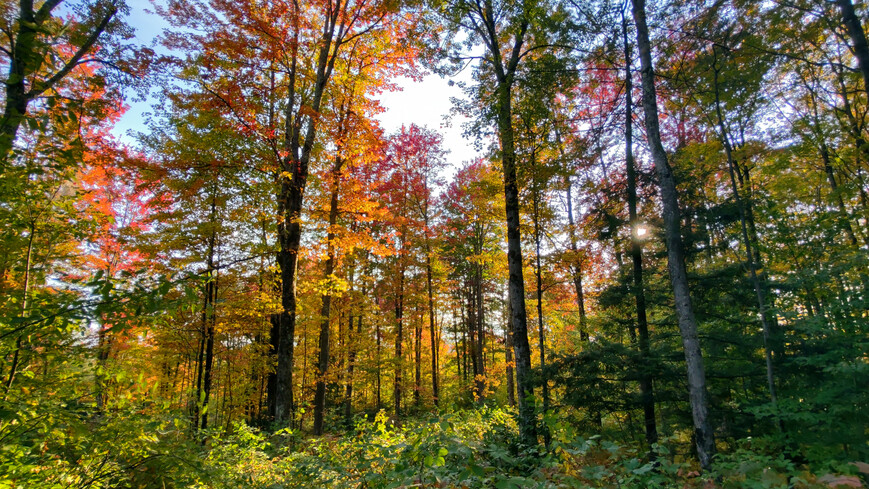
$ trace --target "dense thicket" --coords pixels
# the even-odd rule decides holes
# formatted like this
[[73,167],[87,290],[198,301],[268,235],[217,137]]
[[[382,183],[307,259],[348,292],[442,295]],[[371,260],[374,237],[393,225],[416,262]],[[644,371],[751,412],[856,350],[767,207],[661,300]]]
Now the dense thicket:
[[[121,0],[2,2],[2,68],[6,87],[0,134],[0,487],[305,487],[456,486],[479,487],[660,487],[709,484],[761,487],[812,487],[841,472],[866,473],[869,430],[869,174],[869,55],[863,23],[869,11],[848,1],[747,2],[483,0],[414,2],[169,0],[154,9],[166,26],[156,54],[134,37]],[[390,134],[377,123],[381,96],[400,76],[419,78],[426,68],[447,76],[465,68],[473,75],[453,109],[469,117],[465,135],[484,149],[484,157],[458,162],[436,129],[408,123]],[[123,96],[147,95],[154,108],[136,132],[118,140],[110,131],[126,109]]]

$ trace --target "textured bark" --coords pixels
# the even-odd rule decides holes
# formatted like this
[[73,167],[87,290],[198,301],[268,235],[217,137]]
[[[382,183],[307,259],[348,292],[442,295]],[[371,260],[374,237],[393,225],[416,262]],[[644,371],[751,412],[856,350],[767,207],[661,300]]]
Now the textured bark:
[[480,353],[477,324],[477,314],[474,281],[469,279],[465,292],[466,306],[467,312],[465,329],[468,334],[468,347],[466,353],[470,358],[473,375],[472,379],[474,383],[474,396],[476,401],[482,401],[484,392],[483,391],[484,386],[479,381],[479,377],[481,369],[482,356]]
[[627,34],[627,22],[623,15],[623,35],[626,65],[625,74],[625,117],[625,150],[627,189],[627,198],[631,239],[632,276],[637,319],[638,341],[641,361],[640,382],[641,403],[644,415],[644,425],[646,442],[650,449],[658,440],[654,399],[653,380],[649,374],[645,364],[650,356],[650,336],[648,327],[643,275],[642,243],[637,233],[640,225],[637,212],[637,198],[635,161],[633,154],[633,102],[632,95],[633,87],[630,46]]
[[[475,329],[476,343],[474,352],[475,358],[475,383],[477,392],[480,400],[484,399],[486,393],[485,380],[486,375],[485,358],[485,329],[484,325],[485,321],[483,299],[482,263],[476,263],[475,268],[474,287],[472,291],[472,302],[471,306],[475,308],[475,319],[473,326]],[[478,253],[482,253],[482,240],[479,240],[480,246]]]
[[352,427],[352,406],[354,383],[354,373],[357,355],[357,347],[356,343],[362,336],[362,331],[364,311],[360,310],[357,317],[356,331],[355,336],[352,331],[353,316],[350,315],[348,332],[349,336],[348,345],[348,359],[347,378],[345,390],[345,398],[344,413],[345,423],[348,427]]
[[380,410],[382,406],[382,374],[381,369],[382,347],[382,338],[380,326],[380,322],[375,320],[375,330],[376,346],[375,353],[376,375],[376,406],[377,410]]
[[571,251],[574,256],[574,262],[570,265],[576,298],[580,324],[580,339],[586,342],[589,338],[587,324],[583,285],[582,280],[582,270],[581,261],[579,257],[578,244],[575,228],[572,203],[572,184],[569,177],[565,176],[566,195],[569,230],[570,246]]
[[662,216],[665,228],[669,273],[673,290],[676,310],[686,362],[689,394],[698,458],[703,469],[709,470],[716,450],[713,430],[709,420],[706,381],[697,323],[690,297],[682,242],[677,190],[674,176],[661,141],[650,43],[645,10],[645,0],[632,0],[633,13],[637,29],[637,45],[640,53],[645,127],[648,141],[658,177],[662,203]]

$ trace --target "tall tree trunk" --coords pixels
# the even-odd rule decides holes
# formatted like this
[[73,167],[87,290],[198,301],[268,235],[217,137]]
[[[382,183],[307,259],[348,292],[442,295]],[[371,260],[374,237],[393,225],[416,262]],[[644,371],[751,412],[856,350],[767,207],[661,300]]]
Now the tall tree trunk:
[[[349,290],[349,298],[347,302],[348,314],[347,339],[347,368],[345,378],[345,387],[344,400],[342,408],[344,417],[345,426],[348,428],[352,427],[352,409],[353,379],[356,357],[356,342],[359,334],[354,334],[353,329],[353,318],[354,320],[352,298],[354,294],[355,278],[355,266],[352,260],[347,267]],[[358,311],[360,318],[362,313]]]
[[512,90],[529,23],[528,11],[517,14],[515,29],[508,35],[511,45],[506,57],[500,48],[504,40],[497,20],[499,16],[491,1],[486,0],[478,12],[479,22],[475,30],[485,41],[495,78],[495,101],[496,127],[500,144],[500,153],[504,179],[505,214],[507,230],[508,294],[511,305],[511,319],[514,337],[514,352],[516,360],[516,375],[519,406],[519,425],[522,437],[528,445],[537,445],[536,420],[533,405],[529,400],[533,397],[533,387],[531,381],[531,352],[528,338],[521,242],[519,192],[517,180],[515,139],[512,117]]
[[[432,396],[435,406],[438,406],[440,395],[438,391],[438,359],[439,345],[438,338],[435,332],[435,316],[434,293],[434,287],[432,283],[431,242],[429,236],[429,201],[428,192],[426,192],[425,206],[423,208],[423,217],[425,221],[425,274],[426,292],[428,295],[428,329],[431,346],[431,384]],[[428,190],[428,180],[426,180],[426,190]]]
[[[314,85],[309,111],[300,111],[293,117],[296,85],[297,41],[293,48],[289,84],[290,88],[285,109],[284,149],[287,154],[282,160],[279,175],[279,190],[277,198],[279,222],[278,227],[278,239],[279,249],[277,260],[281,273],[281,313],[277,355],[275,421],[279,423],[291,423],[294,411],[294,398],[292,377],[297,305],[296,290],[296,279],[301,233],[301,216],[305,189],[309,172],[309,164],[317,133],[318,117],[325,88],[331,76],[338,49],[346,33],[341,28],[336,39],[336,28],[342,9],[329,3],[318,54]],[[292,15],[296,28],[294,32],[298,42],[300,15],[297,6]],[[304,126],[306,130],[303,139],[301,132]]]
[[709,470],[716,451],[714,436],[708,413],[708,398],[705,373],[697,326],[689,291],[686,266],[681,235],[677,188],[674,176],[661,141],[650,43],[645,8],[645,0],[632,0],[633,14],[637,29],[637,44],[640,53],[645,126],[649,145],[658,176],[662,202],[662,216],[665,226],[668,261],[668,267],[674,295],[676,309],[686,362],[689,392],[698,458],[703,469]]
[[378,411],[382,408],[382,374],[381,370],[382,348],[382,335],[380,325],[380,321],[375,321],[375,335],[376,339],[375,352],[376,376],[376,407]]
[[[426,238],[426,270],[427,292],[431,356],[432,386],[433,399],[435,407],[439,405],[439,392],[438,377],[439,373],[438,360],[439,345],[436,333],[435,314],[435,308],[433,294],[432,261],[430,244],[427,236]],[[428,212],[426,206],[425,224],[428,231]]]
[[[579,253],[578,246],[578,242],[573,211],[572,192],[572,183],[568,174],[564,175],[564,183],[566,196],[566,207],[568,219],[569,243],[571,253],[571,257],[569,265],[571,271],[576,297],[580,326],[580,339],[586,342],[589,338],[587,326],[586,314],[582,278],[582,260]],[[563,144],[562,144],[560,132],[556,130],[556,141],[560,155],[564,160],[565,156]]]
[[416,314],[414,318],[414,350],[415,364],[414,391],[413,396],[415,408],[419,409],[421,405],[421,355],[422,333],[422,318],[417,307],[415,309]]
[[[326,376],[328,372],[330,353],[330,322],[332,291],[330,284],[322,297],[320,330],[319,332],[318,375],[316,383],[314,403],[314,424],[313,428],[314,434],[318,436],[323,434],[323,427],[325,408],[326,386]],[[326,282],[331,282],[335,268],[335,247],[334,242],[336,238],[335,230],[338,216],[340,172],[344,162],[341,157],[336,157],[331,171],[332,183],[329,213],[329,227],[327,233],[327,258],[324,273]]]
[[[533,396],[533,389],[531,375],[531,352],[528,337],[521,243],[519,193],[517,180],[515,139],[512,121],[512,106],[511,93],[515,74],[520,58],[527,22],[523,22],[517,34],[509,60],[505,66],[497,49],[491,53],[495,59],[497,108],[497,126],[500,143],[502,166],[504,173],[504,187],[508,250],[507,254],[508,268],[508,294],[511,305],[517,389],[519,409],[519,423],[522,436],[527,444],[534,446],[537,442],[536,423],[533,405],[530,401]],[[488,21],[494,23],[494,12],[489,8],[486,16]],[[491,46],[499,46],[500,39],[495,38],[490,40]],[[494,24],[489,29],[492,33],[496,32]]]
[[[395,348],[395,359],[393,392],[394,412],[395,417],[400,419],[401,413],[402,381],[403,359],[403,331],[404,309],[404,293],[405,271],[401,256],[399,256],[399,274],[394,306],[396,323]],[[402,233],[402,237],[406,234]]]
[[485,398],[486,392],[485,344],[485,322],[483,296],[483,282],[482,271],[483,265],[480,263],[476,263],[474,268],[475,272],[472,306],[476,309],[474,326],[477,341],[475,352],[477,369],[475,373],[476,387],[481,401]]
[[736,168],[729,134],[725,125],[721,109],[719,82],[719,69],[716,62],[713,68],[714,91],[715,101],[715,110],[720,139],[724,147],[728,164],[728,168],[733,194],[740,214],[741,234],[746,255],[746,263],[748,267],[751,281],[755,292],[762,329],[764,353],[769,397],[774,406],[777,401],[775,382],[775,376],[771,349],[770,345],[771,337],[771,326],[768,321],[768,314],[764,289],[761,284],[756,268],[756,263],[749,235],[745,205],[740,196],[736,178]]
[[632,97],[633,85],[631,65],[632,63],[630,45],[628,41],[627,22],[623,11],[622,21],[626,68],[625,73],[625,151],[627,186],[627,198],[629,214],[629,225],[631,233],[631,249],[633,286],[635,299],[639,348],[641,361],[640,370],[640,383],[641,403],[644,415],[645,438],[651,454],[652,446],[658,442],[654,400],[653,381],[646,364],[650,357],[650,336],[648,327],[643,275],[642,242],[638,232],[640,224],[637,209],[636,169],[633,153],[633,101]]
[[468,345],[468,332],[467,321],[462,320],[462,335],[461,360],[463,385],[467,386],[468,380],[469,363],[468,360],[470,349]]
[[483,396],[482,391],[484,387],[479,381],[481,355],[477,356],[480,349],[478,337],[477,326],[474,275],[467,281],[467,287],[465,291],[465,298],[467,302],[467,320],[465,328],[468,333],[469,342],[469,346],[468,350],[472,366],[474,386],[474,396],[476,401],[481,401]]
[[[358,348],[358,342],[362,335],[362,331],[364,311],[363,303],[360,299],[360,305],[357,318],[356,334],[352,335],[352,326],[353,318],[352,314],[349,315],[348,334],[349,334],[348,343],[348,361],[347,378],[345,392],[345,402],[344,411],[345,423],[348,428],[352,426],[352,408],[354,373]],[[365,298],[366,293],[364,286],[361,292],[361,298]],[[352,290],[352,278],[351,280],[351,292]]]
[[[27,314],[30,286],[30,274],[32,266],[33,247],[36,230],[36,222],[31,222],[29,228],[29,233],[25,265],[24,288],[20,314],[20,318],[25,318]],[[25,335],[23,333],[19,333],[16,339],[16,344],[11,363],[10,370],[5,384],[4,401],[14,382],[19,366],[23,340]]]
[[510,305],[508,300],[507,305],[508,312],[507,319],[505,326],[505,353],[507,394],[508,404],[511,406],[516,406],[514,378],[514,368],[513,345],[512,332],[509,309]]
[[201,391],[197,390],[197,407],[197,412],[200,416],[198,422],[201,429],[207,428],[208,422],[208,406],[212,389],[215,330],[216,319],[215,308],[217,293],[217,283],[215,261],[215,255],[217,234],[216,225],[217,220],[216,195],[212,195],[210,222],[211,226],[206,259],[206,281],[203,292],[204,302],[201,317],[203,345],[202,356],[202,374]]
[[[549,409],[549,396],[548,379],[546,374],[545,345],[545,325],[543,313],[542,300],[543,291],[542,286],[542,273],[540,252],[541,236],[541,232],[539,218],[539,190],[535,179],[532,197],[532,209],[534,234],[535,252],[535,266],[536,290],[538,326],[538,339],[540,362],[540,367],[542,374],[541,382],[543,402],[543,410],[545,414]],[[532,166],[536,168],[536,155],[532,153]]]

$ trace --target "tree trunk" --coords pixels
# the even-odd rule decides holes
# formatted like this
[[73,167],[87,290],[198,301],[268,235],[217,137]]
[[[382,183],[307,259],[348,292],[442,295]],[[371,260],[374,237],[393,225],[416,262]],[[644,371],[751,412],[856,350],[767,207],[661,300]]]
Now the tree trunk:
[[736,168],[729,134],[725,125],[721,109],[719,85],[719,70],[716,57],[716,63],[713,67],[715,106],[719,136],[724,147],[728,164],[728,168],[733,194],[740,214],[741,234],[746,255],[746,263],[748,267],[751,281],[755,292],[762,329],[764,353],[769,397],[774,406],[777,401],[774,367],[770,345],[771,337],[771,327],[768,321],[768,314],[764,289],[761,284],[756,268],[756,263],[748,230],[746,211],[744,202],[740,197],[739,189],[736,179]]
[[[24,286],[20,317],[25,318],[27,314],[30,285],[30,274],[32,266],[33,246],[35,237],[36,227],[35,222],[31,222],[29,228],[29,233],[25,265]],[[16,339],[16,344],[8,376],[5,384],[4,401],[12,386],[20,363],[20,357],[24,335],[20,332]]]
[[[543,313],[542,300],[543,291],[542,286],[542,275],[540,251],[541,233],[539,218],[539,190],[535,179],[532,197],[535,252],[535,262],[536,296],[537,302],[536,306],[538,319],[538,339],[541,375],[541,382],[543,402],[543,410],[545,414],[549,409],[549,396],[548,381],[545,369],[546,368],[545,353],[545,325]],[[532,166],[536,166],[536,155],[532,154]]]
[[640,52],[645,126],[649,145],[658,176],[662,202],[662,210],[667,247],[668,267],[674,295],[676,311],[685,354],[690,401],[695,432],[696,446],[701,467],[708,471],[716,451],[713,431],[709,420],[706,381],[696,319],[694,313],[688,286],[687,273],[682,243],[677,189],[674,176],[661,141],[650,43],[646,19],[645,0],[632,0],[633,13],[637,29],[637,44]]
[[[335,8],[330,4],[329,14],[326,18],[318,54],[317,66],[309,114],[304,116],[301,110],[293,117],[297,55],[295,46],[291,63],[290,86],[285,112],[284,149],[288,154],[281,162],[278,199],[278,237],[279,249],[277,260],[281,273],[281,303],[280,328],[277,355],[275,421],[284,424],[292,422],[294,410],[294,400],[292,376],[297,304],[296,291],[296,277],[301,234],[300,222],[304,196],[309,170],[309,163],[317,133],[318,117],[324,92],[332,72],[337,52],[336,44],[342,42],[343,30],[339,31],[339,39],[334,39],[340,8]],[[297,42],[299,11],[294,11],[294,20],[297,24],[295,32]],[[304,125],[306,132],[303,140],[300,133]]]
[[[485,346],[485,322],[483,296],[482,263],[475,263],[475,272],[473,294],[473,302],[472,306],[475,307],[475,328],[476,344],[475,355],[477,368],[475,372],[476,388],[481,401],[485,398],[486,392]],[[482,253],[481,247],[479,252]]]
[[216,227],[217,216],[216,201],[216,195],[212,195],[210,222],[211,226],[206,259],[206,281],[203,292],[204,302],[201,317],[203,345],[202,356],[202,374],[201,391],[197,390],[197,414],[201,417],[197,421],[201,429],[207,428],[208,422],[208,406],[212,389],[215,330],[216,319],[215,308],[217,294],[216,269],[214,259],[215,255],[217,234]]
[[467,287],[465,291],[467,304],[467,320],[465,328],[468,333],[469,342],[470,346],[468,350],[470,354],[473,375],[472,379],[474,383],[474,397],[477,402],[481,401],[483,396],[483,387],[479,382],[481,355],[478,355],[479,348],[479,341],[477,337],[477,324],[475,300],[475,289],[473,277],[468,280]]
[[[348,355],[347,369],[345,391],[344,414],[345,424],[348,428],[352,428],[352,402],[354,383],[354,373],[358,348],[358,342],[361,337],[362,329],[362,321],[364,313],[363,301],[366,295],[366,291],[363,285],[360,296],[359,309],[357,312],[357,330],[355,334],[353,332],[353,325],[352,302],[347,305],[350,310],[348,324],[348,339],[347,343]],[[354,271],[354,265],[349,265],[349,288],[351,296],[354,291],[355,276]]]
[[382,336],[380,326],[380,321],[375,321],[375,329],[376,345],[375,352],[376,374],[376,409],[379,411],[382,407],[382,381],[381,364],[382,352],[381,354],[382,346]]
[[[572,197],[572,184],[569,175],[565,174],[564,181],[566,196],[566,206],[569,228],[569,243],[571,254],[572,254],[569,266],[572,276],[576,297],[580,326],[580,340],[587,341],[589,337],[587,326],[582,277],[582,261],[579,254],[575,223],[573,212]],[[561,140],[560,132],[556,130],[556,140],[561,157],[565,158],[564,149]]]
[[417,313],[414,318],[414,350],[415,364],[414,391],[413,396],[415,408],[419,409],[421,405],[421,355],[422,333],[422,318],[417,307],[415,309]]
[[[328,370],[330,354],[330,321],[332,290],[330,283],[322,297],[320,330],[319,332],[318,375],[316,384],[314,404],[314,424],[313,428],[314,434],[318,436],[323,434],[323,425],[325,409],[326,385],[326,377]],[[338,215],[340,173],[344,160],[340,157],[336,157],[331,172],[332,184],[329,213],[329,227],[327,233],[327,258],[324,273],[326,282],[331,282],[335,268],[335,247],[334,242],[336,238],[335,231]]]
[[864,89],[869,95],[869,46],[860,20],[856,14],[851,0],[836,0],[842,15],[842,23],[846,27],[853,44],[851,47],[857,59],[858,63],[864,82]]
[[627,33],[627,22],[623,12],[622,17],[626,67],[625,74],[625,112],[625,151],[627,186],[627,196],[631,242],[632,273],[637,319],[637,325],[641,363],[640,368],[640,383],[641,403],[644,415],[645,438],[651,454],[652,446],[658,442],[652,377],[649,375],[647,363],[650,356],[650,336],[648,327],[643,275],[642,245],[638,230],[640,225],[637,209],[636,169],[633,153],[633,137],[632,124],[633,114],[631,56]]
[[[399,272],[398,283],[394,306],[396,323],[395,348],[395,360],[393,392],[394,414],[396,418],[400,418],[401,413],[402,380],[403,358],[403,353],[402,349],[403,343],[404,295],[405,270],[399,254]],[[406,235],[402,232],[402,236]]]
[[[439,405],[439,392],[438,377],[439,373],[438,360],[438,344],[436,332],[435,315],[435,308],[433,296],[433,286],[432,273],[431,252],[430,245],[427,237],[426,242],[426,270],[427,290],[429,325],[431,355],[432,385],[433,399],[435,407]],[[428,215],[426,212],[426,229],[428,229]]]
[[507,321],[505,325],[505,356],[507,384],[507,395],[508,403],[511,407],[516,405],[515,393],[514,376],[513,340],[512,338],[511,323],[510,319],[512,315],[509,312],[509,301],[507,305],[508,310]]

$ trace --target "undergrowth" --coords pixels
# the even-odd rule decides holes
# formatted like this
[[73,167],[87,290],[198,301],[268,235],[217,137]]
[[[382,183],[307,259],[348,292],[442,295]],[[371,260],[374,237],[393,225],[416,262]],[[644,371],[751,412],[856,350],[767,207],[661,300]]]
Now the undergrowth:
[[672,455],[666,442],[655,446],[657,457],[651,461],[649,454],[597,437],[579,438],[567,424],[554,423],[548,427],[553,437],[549,447],[523,445],[511,411],[486,407],[394,424],[383,411],[370,421],[359,416],[352,430],[342,435],[308,439],[287,428],[270,434],[238,422],[230,431],[210,431],[197,443],[189,439],[186,423],[178,419],[156,419],[145,417],[106,418],[56,426],[48,433],[35,429],[28,445],[4,446],[4,461],[0,463],[0,488],[62,487],[199,488],[367,488],[493,488],[498,489],[543,488],[805,488],[823,487],[812,473],[775,452],[772,444],[744,441],[739,447],[718,457],[715,472],[700,475],[693,463]]

